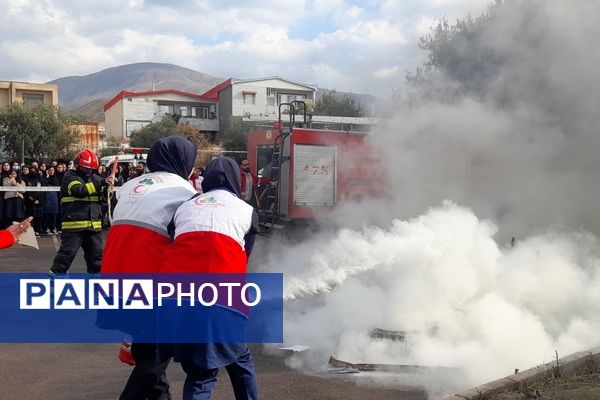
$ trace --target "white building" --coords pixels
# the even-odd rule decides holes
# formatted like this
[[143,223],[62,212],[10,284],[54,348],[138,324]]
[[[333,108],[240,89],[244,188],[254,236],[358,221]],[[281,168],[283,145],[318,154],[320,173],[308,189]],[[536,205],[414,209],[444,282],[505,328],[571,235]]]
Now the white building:
[[134,92],[122,91],[104,105],[105,121],[105,131],[106,137],[114,137],[120,140],[128,139],[133,131],[141,128],[149,123],[160,121],[165,114],[179,115],[184,121],[200,131],[215,136],[219,129],[219,121],[217,117],[217,102],[206,97],[173,89],[174,90],[164,90],[144,92]]
[[314,104],[315,99],[316,87],[292,81],[278,77],[263,78],[243,80],[235,79],[229,79],[216,86],[203,94],[202,97],[218,102],[218,116],[222,127],[230,123],[232,117],[242,117],[246,120],[278,120],[279,104],[299,100]]

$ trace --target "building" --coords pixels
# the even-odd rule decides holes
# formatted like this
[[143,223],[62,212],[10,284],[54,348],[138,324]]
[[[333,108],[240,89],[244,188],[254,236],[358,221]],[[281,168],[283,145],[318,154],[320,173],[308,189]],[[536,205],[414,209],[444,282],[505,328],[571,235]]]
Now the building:
[[201,96],[218,103],[218,116],[222,129],[230,125],[234,118],[243,119],[247,121],[273,121],[278,119],[279,113],[279,104],[288,103],[295,100],[299,100],[314,104],[316,91],[316,87],[292,81],[278,77],[268,77],[255,79],[241,80],[232,78],[227,80],[207,91]]
[[58,86],[53,84],[45,84],[7,81],[0,81],[0,107],[4,107],[11,104],[18,102],[22,103],[26,106],[32,106],[40,104],[45,104],[58,106]]
[[99,123],[95,122],[86,122],[70,125],[69,127],[74,130],[78,134],[79,138],[79,142],[71,147],[78,149],[89,149],[95,152],[98,152],[100,141]]
[[188,123],[199,131],[214,136],[219,129],[219,121],[217,117],[217,101],[202,96],[173,89],[143,92],[134,92],[122,91],[104,105],[105,121],[105,134],[107,138],[111,137],[121,140],[128,140],[132,132],[141,128],[150,123],[159,121],[167,114],[181,116],[180,123]]

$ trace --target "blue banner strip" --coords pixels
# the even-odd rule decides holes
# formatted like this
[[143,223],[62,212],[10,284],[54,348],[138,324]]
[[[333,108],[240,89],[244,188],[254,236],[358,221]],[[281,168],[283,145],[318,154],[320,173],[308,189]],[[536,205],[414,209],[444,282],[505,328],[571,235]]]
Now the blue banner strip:
[[112,275],[92,276],[85,274],[52,275],[4,273],[0,275],[0,343],[119,343],[129,336],[137,343],[283,343],[283,274],[264,273],[234,274],[176,274]]

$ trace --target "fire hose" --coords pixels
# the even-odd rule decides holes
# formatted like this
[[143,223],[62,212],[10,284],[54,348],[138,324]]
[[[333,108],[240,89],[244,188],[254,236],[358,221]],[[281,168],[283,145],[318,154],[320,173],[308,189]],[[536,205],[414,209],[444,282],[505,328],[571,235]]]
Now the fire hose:
[[111,199],[114,195],[115,190],[114,187],[114,183],[116,172],[117,172],[119,156],[116,156],[112,165],[110,177],[114,178],[113,179],[113,185],[109,185],[107,193],[108,213],[109,225],[112,226],[112,214]]

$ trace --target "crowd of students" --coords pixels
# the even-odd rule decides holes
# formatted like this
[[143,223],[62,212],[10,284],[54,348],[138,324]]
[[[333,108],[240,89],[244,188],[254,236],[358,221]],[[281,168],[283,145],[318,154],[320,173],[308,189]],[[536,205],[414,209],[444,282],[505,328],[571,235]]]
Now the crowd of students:
[[57,233],[60,231],[60,218],[59,195],[57,191],[28,191],[24,189],[28,186],[60,186],[64,175],[68,168],[66,163],[55,161],[48,163],[34,161],[29,164],[22,165],[18,162],[3,162],[0,171],[0,179],[3,187],[9,187],[15,190],[1,192],[0,201],[0,228],[5,228],[14,221],[20,221],[30,216],[34,216],[33,227],[37,235]]
[[[15,190],[0,191],[0,229],[6,228],[14,221],[21,221],[27,217],[34,217],[32,226],[37,236],[48,234],[57,234],[61,232],[61,226],[60,191],[27,191],[26,187],[31,186],[36,187],[60,187],[64,176],[70,167],[66,163],[54,160],[48,163],[34,161],[28,164],[22,164],[17,161],[11,162],[2,162],[0,169],[0,186],[7,187]],[[146,171],[144,162],[139,162],[135,167],[131,164],[126,166],[119,166],[115,176],[115,186],[120,186],[127,181],[141,175]],[[111,172],[102,164],[96,173],[105,179]],[[108,209],[107,203],[103,208],[103,215],[107,226],[106,216]]]

